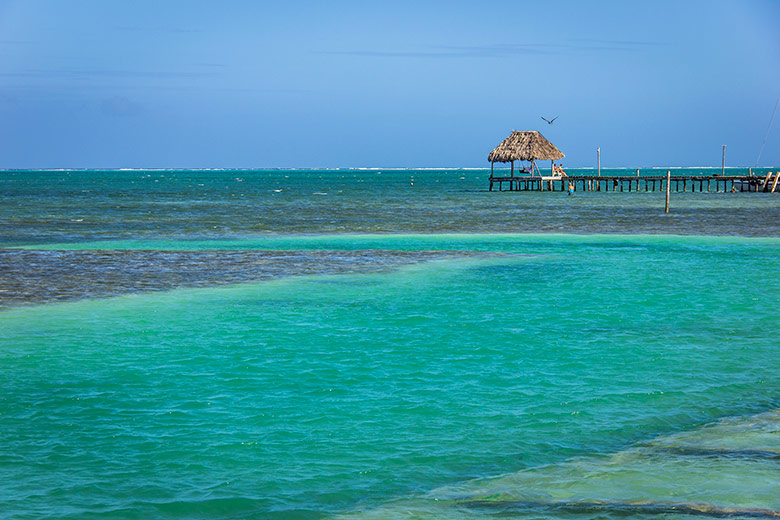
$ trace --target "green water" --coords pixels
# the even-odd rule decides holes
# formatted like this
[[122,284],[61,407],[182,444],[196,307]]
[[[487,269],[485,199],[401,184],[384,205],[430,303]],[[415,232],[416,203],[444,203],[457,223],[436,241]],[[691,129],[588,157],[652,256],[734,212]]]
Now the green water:
[[488,193],[485,171],[440,171],[236,172],[0,172],[0,519],[109,519],[532,518],[580,519],[725,517],[760,518],[780,515],[780,196],[767,194],[673,193],[671,214],[662,214],[662,193]]
[[[0,507],[10,518],[303,518],[380,509],[397,500],[410,500],[446,486],[596,455],[608,456],[659,436],[689,430],[723,417],[763,412],[780,404],[780,354],[777,347],[780,247],[778,239],[652,236],[405,235],[401,236],[270,238],[268,248],[472,249],[500,252],[499,256],[436,260],[381,273],[307,276],[213,288],[188,289],[11,309],[0,313],[0,417],[2,428]],[[728,492],[748,502],[759,482],[737,478]],[[439,517],[463,515],[462,507],[442,508],[437,500],[422,500],[422,508]],[[675,480],[675,464],[656,469]],[[491,511],[474,507],[468,514],[485,515]],[[262,239],[234,246],[260,247]],[[635,471],[627,482],[645,478]]]

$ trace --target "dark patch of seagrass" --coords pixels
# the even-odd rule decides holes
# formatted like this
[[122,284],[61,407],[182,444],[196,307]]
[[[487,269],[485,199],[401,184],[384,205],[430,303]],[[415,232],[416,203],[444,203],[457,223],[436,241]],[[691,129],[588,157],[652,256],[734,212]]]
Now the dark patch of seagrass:
[[165,251],[157,250],[44,250],[0,249],[0,309],[16,306],[92,298],[100,298],[133,293],[167,290],[183,287],[205,287],[304,275],[378,272],[425,261],[470,256],[496,256],[492,254],[463,251],[420,251],[374,250],[339,251],[333,250],[285,251],[232,250]]
[[685,447],[654,447],[654,451],[664,453],[686,456],[721,458],[750,459],[780,459],[780,452],[768,450],[744,449],[737,449],[731,450],[727,449],[707,448]]
[[497,516],[512,516],[521,513],[544,510],[555,513],[580,514],[608,514],[612,516],[656,515],[677,514],[718,518],[780,518],[780,511],[769,509],[729,507],[703,503],[662,503],[644,502],[640,503],[597,501],[550,502],[513,500],[500,501],[488,500],[472,500],[459,503],[461,507],[488,513]]

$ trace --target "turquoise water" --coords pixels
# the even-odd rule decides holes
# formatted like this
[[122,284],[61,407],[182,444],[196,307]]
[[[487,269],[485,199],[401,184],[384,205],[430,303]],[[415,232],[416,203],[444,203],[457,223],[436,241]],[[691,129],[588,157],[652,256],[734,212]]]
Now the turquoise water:
[[[658,217],[657,194],[487,194],[483,172],[394,172],[386,186],[350,192],[332,206],[324,205],[337,174],[368,182],[377,172],[228,172],[28,173],[0,174],[0,184],[9,196],[0,208],[4,235],[0,258],[0,453],[0,516],[7,518],[573,518],[773,516],[780,510],[780,356],[776,332],[780,327],[780,237],[755,214],[775,215],[780,199],[761,194],[678,194],[671,218]],[[236,204],[234,221],[228,216],[233,185],[255,181],[248,201]],[[538,233],[552,216],[576,224],[574,233]],[[155,191],[131,186],[145,175],[176,178]],[[444,184],[410,196],[403,179],[414,176],[414,186]],[[702,236],[703,221],[728,236]],[[197,272],[197,279],[175,278],[176,268]],[[157,275],[147,287],[135,285],[148,271]],[[203,195],[193,178],[210,187]],[[132,276],[120,276],[132,264]]]
[[[663,215],[664,193],[580,192],[570,198],[564,194],[487,192],[489,170],[277,171],[94,171],[0,172],[0,223],[0,244],[15,245],[122,239],[214,239],[255,237],[259,235],[372,233],[656,233],[700,235],[780,236],[780,197],[776,194],[754,193],[673,193],[670,215]],[[720,173],[716,170],[674,170],[674,174]],[[603,175],[634,173],[633,170],[602,170]],[[594,173],[590,170],[569,170],[570,175]],[[640,175],[657,174],[666,170],[641,170]],[[729,169],[726,173],[745,174],[743,169]],[[753,173],[763,177],[767,170],[757,169]]]

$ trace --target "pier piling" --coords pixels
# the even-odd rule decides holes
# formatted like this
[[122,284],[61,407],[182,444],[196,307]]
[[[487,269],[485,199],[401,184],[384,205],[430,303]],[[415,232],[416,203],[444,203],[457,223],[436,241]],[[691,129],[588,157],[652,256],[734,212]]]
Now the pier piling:
[[666,214],[670,213],[669,212],[670,193],[671,177],[671,172],[667,170],[666,190],[665,211]]
[[666,189],[677,192],[686,192],[690,189],[694,193],[712,192],[714,187],[714,191],[718,193],[753,192],[775,193],[780,192],[780,171],[770,172],[765,175],[734,175],[722,176],[718,174],[701,175],[646,175],[637,177],[635,172],[625,175],[615,175],[599,176],[594,174],[586,175],[574,175],[566,177],[530,175],[518,175],[510,169],[502,174],[492,171],[489,177],[489,191],[560,191],[567,192],[567,183],[571,181],[576,191],[591,192],[653,192]]

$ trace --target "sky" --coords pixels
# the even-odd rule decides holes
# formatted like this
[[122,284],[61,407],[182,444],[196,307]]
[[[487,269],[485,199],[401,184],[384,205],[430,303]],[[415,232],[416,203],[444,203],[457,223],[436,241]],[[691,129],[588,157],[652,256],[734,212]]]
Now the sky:
[[[770,124],[780,93],[780,1],[741,0],[565,1],[561,0],[393,1],[105,0],[0,0],[0,168],[241,168],[488,167],[487,154],[514,130],[538,130],[566,154],[564,167],[593,167],[600,147],[602,167],[720,166],[724,143],[727,166],[780,166],[780,115]],[[558,118],[551,126],[540,118]]]

